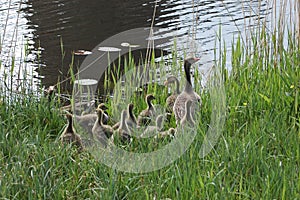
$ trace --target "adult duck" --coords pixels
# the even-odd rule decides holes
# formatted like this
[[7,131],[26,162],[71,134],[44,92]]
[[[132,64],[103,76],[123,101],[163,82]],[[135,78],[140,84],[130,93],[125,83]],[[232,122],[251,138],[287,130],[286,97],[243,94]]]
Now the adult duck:
[[184,90],[180,93],[176,99],[173,107],[173,111],[175,115],[176,123],[178,125],[180,121],[184,116],[186,111],[185,107],[185,103],[189,98],[191,101],[198,102],[196,101],[201,102],[201,99],[199,95],[195,92],[194,91],[192,87],[190,71],[191,65],[199,60],[199,58],[189,58],[184,60],[184,70],[186,78],[186,81]]
[[155,110],[153,104],[152,105],[152,100],[156,99],[155,98],[152,94],[148,94],[147,96],[146,94],[145,100],[147,104],[147,108],[145,110],[141,111],[139,115],[138,116],[137,124],[138,126],[147,125],[151,122],[151,118],[154,114]]
[[66,116],[68,121],[68,123],[61,136],[60,135],[61,143],[64,144],[72,144],[76,145],[79,151],[81,151],[83,150],[83,146],[82,141],[80,137],[75,131],[74,127],[73,126],[73,115],[71,113],[67,112]]
[[175,89],[171,95],[166,99],[166,112],[171,113],[173,112],[173,107],[177,97],[180,93],[179,87],[179,83],[178,79],[174,76],[169,76],[171,77],[168,77],[166,81],[164,83],[165,86],[167,86],[172,83],[175,83]]

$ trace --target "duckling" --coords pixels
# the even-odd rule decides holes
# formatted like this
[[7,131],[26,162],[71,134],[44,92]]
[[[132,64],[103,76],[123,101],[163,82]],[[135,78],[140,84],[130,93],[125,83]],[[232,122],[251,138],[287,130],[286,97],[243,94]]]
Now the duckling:
[[115,131],[114,132],[114,133],[111,139],[112,139],[113,142],[114,140],[114,139],[116,136],[117,133],[117,137],[120,137],[123,143],[124,142],[129,142],[131,141],[131,137],[129,133],[130,132],[127,126],[126,122],[127,112],[126,110],[122,110],[121,114],[121,118],[119,128]]
[[68,120],[68,124],[64,130],[61,136],[60,135],[61,143],[64,144],[64,143],[71,144],[75,144],[77,147],[79,151],[81,151],[83,150],[83,146],[82,141],[80,137],[75,131],[74,127],[73,126],[73,118],[72,114],[68,113],[67,112],[66,116]]
[[151,135],[155,135],[155,134],[163,129],[163,121],[164,115],[158,115],[156,119],[156,125],[154,126],[148,126],[141,135],[140,137],[143,138],[150,137]]
[[191,110],[192,106],[192,102],[193,104],[192,100],[188,99],[185,103],[185,113],[183,117],[180,122],[180,123],[183,128],[186,124],[187,125],[191,127],[195,125],[195,122],[192,116]]
[[105,147],[107,146],[108,138],[112,137],[113,131],[112,127],[108,125],[104,125],[102,121],[103,120],[104,112],[104,111],[99,108],[101,106],[97,106],[99,107],[96,109],[98,116],[96,121],[92,129],[92,133],[94,138],[95,138]]
[[176,131],[177,130],[173,128],[169,128],[167,131],[163,131],[158,133],[155,137],[155,139],[169,137],[175,137]]
[[166,81],[164,83],[165,86],[169,85],[171,83],[175,83],[176,89],[166,100],[166,112],[171,113],[173,112],[173,107],[177,97],[180,93],[179,88],[179,83],[178,79],[174,76],[169,76],[171,77],[168,77]]
[[196,102],[198,101],[201,105],[201,100],[199,95],[195,92],[194,91],[192,87],[190,71],[191,65],[199,60],[199,58],[189,58],[184,61],[184,67],[186,79],[186,84],[184,89],[177,97],[173,107],[173,111],[175,115],[176,123],[178,125],[180,121],[184,116],[186,111],[185,106],[185,102],[189,99],[192,101]]
[[127,117],[125,121],[130,131],[135,128],[137,128],[137,121],[135,116],[133,112],[134,105],[131,102],[129,105],[128,103],[127,112]]
[[156,99],[155,98],[152,94],[148,94],[145,99],[145,100],[147,103],[147,108],[145,110],[141,111],[138,117],[137,124],[138,126],[147,125],[151,122],[151,118],[154,114],[155,110],[153,104],[152,105],[152,100]]
[[97,109],[96,108],[97,114],[98,116],[96,121],[92,129],[93,134],[95,135],[96,134],[100,134],[98,133],[103,132],[106,136],[107,138],[111,137],[112,133],[113,135],[113,130],[111,126],[103,124],[104,111],[101,109],[100,108],[101,106],[99,105]]

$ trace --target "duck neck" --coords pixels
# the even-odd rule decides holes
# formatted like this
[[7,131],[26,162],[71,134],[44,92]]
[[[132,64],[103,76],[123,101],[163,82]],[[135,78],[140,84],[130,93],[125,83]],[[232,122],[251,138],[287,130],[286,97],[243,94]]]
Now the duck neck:
[[68,119],[68,129],[67,127],[68,131],[69,132],[74,132],[73,129],[73,120],[71,116],[69,116]]
[[103,120],[103,113],[100,111],[98,111],[98,115],[97,122],[100,126],[103,126],[103,122],[102,124]]
[[186,61],[184,64],[184,67],[186,79],[185,91],[189,92],[194,90],[192,88],[191,78],[190,71],[191,65],[190,63]]
[[135,123],[136,123],[136,119],[133,113],[133,110],[131,109],[130,108],[128,114],[129,112],[129,118]]
[[120,129],[127,130],[127,125],[126,127],[125,119],[126,117],[124,112],[122,112],[120,125]]
[[148,110],[154,109],[153,108],[153,106],[150,99],[147,99]]

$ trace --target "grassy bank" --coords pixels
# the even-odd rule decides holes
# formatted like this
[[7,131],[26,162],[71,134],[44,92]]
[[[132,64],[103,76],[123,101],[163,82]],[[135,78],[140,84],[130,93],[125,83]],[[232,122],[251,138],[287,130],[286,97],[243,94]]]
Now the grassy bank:
[[[254,34],[247,49],[239,39],[234,46],[231,56],[232,68],[230,72],[224,67],[227,52],[223,51],[218,65],[222,70],[226,95],[226,116],[225,127],[215,149],[204,158],[198,157],[204,134],[207,130],[211,115],[210,98],[209,93],[203,92],[202,97],[201,120],[198,125],[198,135],[188,151],[179,159],[169,166],[154,172],[142,174],[124,173],[116,171],[96,161],[87,151],[78,155],[76,150],[71,147],[61,147],[58,138],[62,131],[66,121],[59,111],[59,105],[56,101],[49,103],[47,98],[37,98],[34,94],[8,96],[9,92],[3,87],[0,94],[0,198],[7,199],[82,199],[86,198],[97,199],[245,199],[300,199],[300,105],[300,49],[299,38],[291,32],[287,47],[283,47],[283,42],[274,34],[263,30],[258,34]],[[161,95],[157,103],[162,102],[165,96]],[[141,103],[138,99],[135,103],[142,107]],[[153,90],[154,94],[159,94],[158,90]],[[108,112],[112,112],[111,106]]]

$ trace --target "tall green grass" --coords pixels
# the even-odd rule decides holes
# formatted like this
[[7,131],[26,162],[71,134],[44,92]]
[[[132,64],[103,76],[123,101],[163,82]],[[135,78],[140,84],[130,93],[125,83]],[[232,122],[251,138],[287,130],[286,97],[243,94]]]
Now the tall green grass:
[[[283,41],[278,38],[277,32],[270,32],[263,29],[259,32],[253,32],[250,40],[251,48],[243,44],[239,37],[232,46],[231,56],[224,50],[220,54],[220,61],[215,63],[222,71],[226,93],[227,114],[223,134],[214,148],[204,159],[198,157],[204,135],[210,122],[211,110],[210,94],[204,90],[202,94],[203,103],[200,114],[201,118],[197,128],[198,133],[194,142],[185,154],[171,165],[154,172],[142,174],[137,174],[118,172],[99,163],[86,151],[78,155],[76,150],[72,146],[61,147],[58,138],[62,131],[66,121],[58,109],[60,105],[56,102],[49,102],[47,98],[38,97],[34,94],[14,95],[14,101],[11,100],[12,91],[8,88],[1,86],[0,103],[0,195],[1,199],[82,199],[86,198],[97,199],[250,199],[300,199],[300,175],[299,171],[300,161],[300,117],[299,113],[300,69],[300,58],[299,37],[294,33],[282,33],[281,37],[288,37],[288,46],[283,47]],[[148,92],[156,94],[162,94],[156,103],[162,103],[167,95],[166,90],[159,87]],[[130,100],[136,104],[135,113],[145,106],[142,95]],[[225,67],[227,55],[232,57],[232,68],[229,72]],[[117,94],[111,105],[122,102],[121,94]],[[111,106],[108,112],[113,113],[115,109]],[[218,41],[222,43],[221,36]]]

